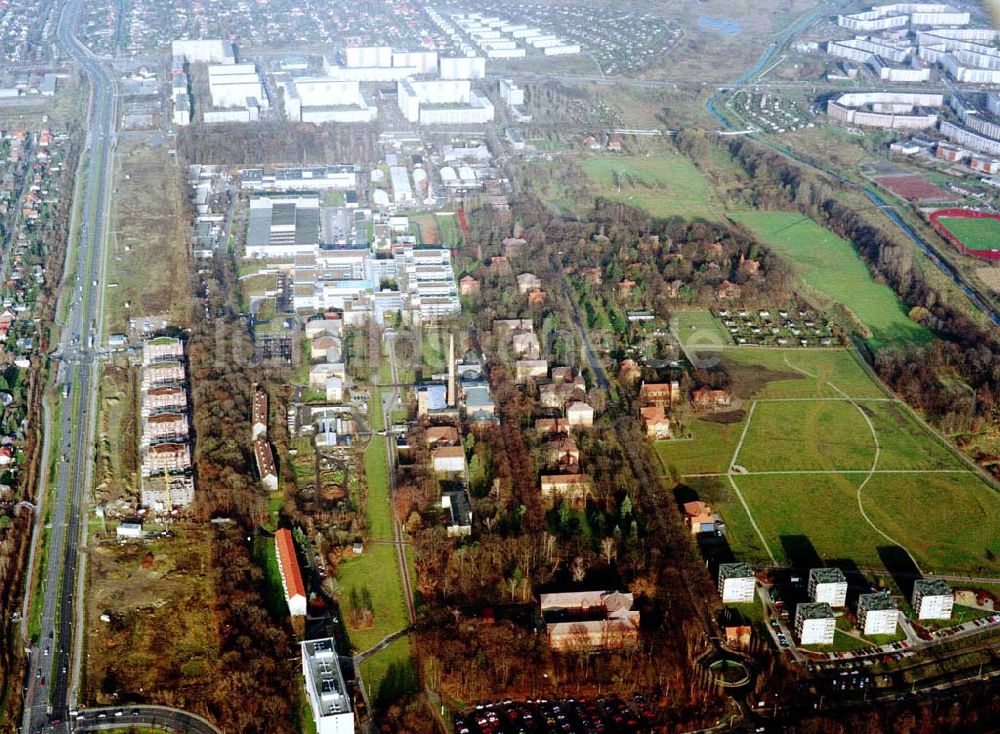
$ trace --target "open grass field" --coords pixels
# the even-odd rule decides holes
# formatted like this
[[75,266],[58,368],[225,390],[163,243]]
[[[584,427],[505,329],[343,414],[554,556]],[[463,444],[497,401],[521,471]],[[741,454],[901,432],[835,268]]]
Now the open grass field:
[[[743,431],[743,423],[723,424],[695,418],[685,422],[685,432],[675,440],[658,441],[654,445],[668,473],[708,473],[723,472],[728,469],[735,448]],[[686,433],[692,434],[690,439],[685,437]]]
[[712,203],[707,182],[691,161],[681,153],[668,151],[656,155],[640,156],[595,156],[585,159],[582,165],[585,172],[597,189],[599,195],[644,209],[654,217],[665,218],[671,217],[700,218],[715,220],[720,218],[719,208]]
[[[81,704],[114,705],[110,693],[118,690],[121,700],[144,700],[200,710],[205,690],[211,689],[220,668],[215,596],[211,584],[210,529],[193,525],[173,526],[177,537],[145,543],[102,543],[95,536],[89,544],[85,670]],[[101,622],[98,617],[105,612],[112,614],[112,624]]]
[[[359,651],[367,650],[389,635],[406,627],[408,623],[395,547],[386,541],[393,541],[390,495],[389,471],[386,454],[386,436],[375,435],[365,450],[364,465],[368,489],[366,509],[368,531],[363,554],[342,561],[337,570],[337,579],[341,588],[339,600],[348,623],[348,632],[353,648]],[[349,601],[352,588],[360,591],[365,588],[370,592],[374,611],[374,624],[365,628],[350,627]],[[380,415],[380,397],[377,391],[370,404],[375,415]],[[374,694],[375,690],[369,688],[369,693]],[[374,429],[381,430],[381,423]]]
[[376,698],[381,684],[385,677],[390,665],[394,663],[411,665],[412,646],[408,637],[404,637],[390,643],[387,647],[368,658],[361,663],[360,668],[362,679],[371,699]]
[[461,229],[455,214],[446,212],[440,212],[434,214],[434,218],[437,228],[439,245],[446,247],[462,247],[464,244],[464,239],[462,235]]
[[126,332],[128,318],[163,314],[179,327],[188,324],[190,303],[188,261],[189,220],[186,208],[186,191],[181,171],[170,156],[167,145],[150,145],[142,138],[131,138],[119,145],[116,157],[118,193],[114,200],[108,258],[104,313],[106,334]]
[[968,250],[978,251],[1000,250],[1000,220],[989,218],[940,217],[939,223],[955,236]]
[[94,498],[101,503],[110,503],[120,499],[133,500],[138,496],[139,482],[139,460],[138,389],[136,369],[123,357],[102,365],[102,374],[99,390],[99,431],[94,491]]
[[714,353],[701,353],[704,359],[719,359],[731,377],[734,397],[745,399],[812,398],[851,396],[855,398],[883,398],[888,396],[881,386],[873,380],[848,349],[777,349],[733,348]]
[[804,283],[812,290],[833,302],[839,303],[866,327],[875,345],[912,342],[923,343],[932,337],[930,331],[909,319],[903,305],[888,286],[877,283],[850,243],[830,232],[803,215],[792,212],[746,212],[730,214],[732,220],[747,227],[759,240],[792,262]]
[[733,341],[721,322],[708,309],[692,309],[673,312],[674,321],[672,327],[677,338],[683,346],[690,346],[698,348],[707,348],[718,345],[732,345]]
[[806,400],[791,402],[763,402],[756,405],[745,438],[735,462],[751,472],[770,471],[865,470],[870,468],[876,451],[872,434],[867,430],[864,418],[852,404],[845,401]]
[[[913,562],[924,572],[1000,575],[1000,495],[898,401],[888,396],[848,350],[794,350],[733,348],[716,352],[733,378],[733,390],[747,416],[737,423],[721,425],[698,418],[687,421],[692,439],[656,443],[665,472],[720,512],[727,526],[727,541],[736,557],[753,561],[804,564],[838,561],[893,571]],[[959,507],[964,521],[947,522]],[[738,467],[730,474],[730,462]]]

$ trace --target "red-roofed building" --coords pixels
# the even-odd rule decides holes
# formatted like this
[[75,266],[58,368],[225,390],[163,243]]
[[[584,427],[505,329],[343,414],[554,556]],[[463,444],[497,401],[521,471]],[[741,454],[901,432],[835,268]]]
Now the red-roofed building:
[[281,528],[275,534],[275,546],[277,559],[283,587],[290,614],[294,616],[306,616],[307,598],[303,581],[296,555],[294,542],[291,532],[287,529]]

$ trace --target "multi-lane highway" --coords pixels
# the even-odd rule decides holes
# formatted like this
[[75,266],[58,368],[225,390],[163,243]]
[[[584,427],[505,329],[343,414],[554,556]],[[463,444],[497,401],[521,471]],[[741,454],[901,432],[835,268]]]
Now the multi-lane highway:
[[83,502],[91,475],[96,403],[96,359],[101,337],[103,246],[105,239],[115,133],[116,103],[114,83],[103,67],[75,35],[83,0],[69,0],[61,9],[57,35],[60,46],[81,66],[91,83],[87,140],[77,191],[83,202],[70,227],[75,235],[62,284],[61,299],[69,299],[69,310],[59,347],[53,357],[59,360],[58,376],[61,417],[59,426],[45,425],[46,435],[59,436],[53,447],[59,453],[54,485],[48,498],[52,505],[38,513],[39,521],[48,514],[42,605],[39,637],[32,649],[22,730],[27,734],[42,731],[68,731],[68,713],[75,693],[70,690],[73,661],[78,560]]

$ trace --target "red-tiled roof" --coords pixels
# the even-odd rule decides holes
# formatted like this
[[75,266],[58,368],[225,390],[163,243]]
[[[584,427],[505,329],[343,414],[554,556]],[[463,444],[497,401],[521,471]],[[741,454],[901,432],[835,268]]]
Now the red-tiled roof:
[[275,534],[275,543],[278,560],[282,573],[285,588],[286,598],[290,599],[296,596],[306,597],[304,585],[295,552],[294,543],[291,532],[287,529],[281,528]]

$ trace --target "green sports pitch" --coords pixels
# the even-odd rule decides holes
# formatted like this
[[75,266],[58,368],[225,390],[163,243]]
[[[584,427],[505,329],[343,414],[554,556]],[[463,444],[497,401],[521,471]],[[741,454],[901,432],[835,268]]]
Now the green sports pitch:
[[1000,220],[989,218],[974,218],[942,217],[937,221],[944,227],[970,251],[981,251],[1000,250]]

